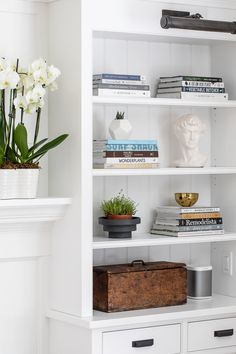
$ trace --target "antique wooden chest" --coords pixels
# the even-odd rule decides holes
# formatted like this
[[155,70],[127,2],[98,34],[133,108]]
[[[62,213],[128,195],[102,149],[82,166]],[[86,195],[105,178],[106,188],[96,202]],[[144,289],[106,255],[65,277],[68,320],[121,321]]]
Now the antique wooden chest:
[[130,264],[103,266],[98,266],[94,267],[93,274],[94,281],[93,290],[93,297],[94,309],[107,312],[111,312],[150,308],[185,304],[187,300],[187,272],[184,264],[180,263],[164,262],[155,262],[145,263],[142,261],[135,261]]

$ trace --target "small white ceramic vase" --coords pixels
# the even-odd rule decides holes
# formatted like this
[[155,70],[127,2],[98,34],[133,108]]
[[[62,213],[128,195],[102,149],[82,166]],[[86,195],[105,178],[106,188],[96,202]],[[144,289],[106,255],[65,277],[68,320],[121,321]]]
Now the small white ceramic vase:
[[112,138],[112,139],[119,140],[128,140],[132,132],[132,127],[128,119],[114,119],[111,123],[109,127],[109,132]]
[[39,169],[0,169],[0,199],[32,199],[37,197],[38,180],[39,174]]

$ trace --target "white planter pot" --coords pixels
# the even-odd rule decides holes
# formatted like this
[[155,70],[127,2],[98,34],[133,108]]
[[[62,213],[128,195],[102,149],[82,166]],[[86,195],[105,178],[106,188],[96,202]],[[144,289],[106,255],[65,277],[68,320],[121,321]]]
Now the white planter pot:
[[128,140],[132,132],[132,127],[128,119],[114,119],[111,123],[109,127],[109,132],[112,138],[112,139],[119,140]]
[[37,196],[38,179],[39,173],[39,169],[0,169],[0,199],[25,199],[36,198]]

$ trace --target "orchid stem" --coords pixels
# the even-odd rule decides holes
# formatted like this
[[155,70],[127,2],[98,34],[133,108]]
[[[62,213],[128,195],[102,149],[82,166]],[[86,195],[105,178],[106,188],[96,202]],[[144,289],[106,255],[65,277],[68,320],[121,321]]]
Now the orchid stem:
[[39,131],[40,122],[41,114],[41,108],[38,108],[37,113],[36,124],[35,129],[34,142],[34,146],[37,142]]

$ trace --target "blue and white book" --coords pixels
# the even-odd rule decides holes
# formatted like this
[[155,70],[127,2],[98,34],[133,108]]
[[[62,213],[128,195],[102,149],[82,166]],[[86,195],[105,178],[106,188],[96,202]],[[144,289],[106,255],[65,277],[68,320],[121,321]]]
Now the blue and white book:
[[99,140],[94,140],[94,143],[109,144],[142,144],[153,144],[153,145],[157,144],[157,141],[155,140],[149,140],[143,139],[145,140],[140,139],[134,140],[124,140],[106,139],[97,139]]
[[136,75],[120,74],[102,73],[101,74],[97,74],[93,75],[93,80],[109,79],[110,80],[127,80],[142,81],[146,80],[146,76],[142,75]]

